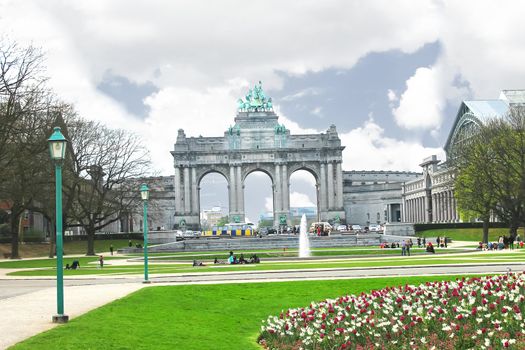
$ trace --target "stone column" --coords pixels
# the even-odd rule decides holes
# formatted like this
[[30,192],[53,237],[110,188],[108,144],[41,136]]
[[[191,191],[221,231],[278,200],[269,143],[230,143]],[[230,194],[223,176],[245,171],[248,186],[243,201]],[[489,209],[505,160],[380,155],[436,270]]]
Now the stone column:
[[228,190],[229,192],[229,208],[230,216],[237,211],[236,196],[236,185],[234,168],[231,164],[230,167],[230,174]]
[[190,213],[191,209],[191,203],[190,182],[189,169],[188,167],[184,167],[184,173],[183,171],[184,177],[184,203],[185,213]]
[[411,198],[408,202],[408,207],[409,205],[408,212],[408,218],[409,222],[414,222],[413,213],[413,205],[412,200]]
[[192,210],[193,214],[197,215],[199,214],[198,197],[197,181],[196,176],[196,168],[192,166],[191,171],[191,181],[192,201]]
[[418,222],[422,223],[421,222],[423,221],[423,217],[424,205],[423,197],[419,197],[418,200]]
[[450,200],[449,191],[447,191],[444,193],[445,199],[445,214],[446,222],[450,222]]
[[443,194],[441,191],[439,194],[439,203],[440,201],[439,210],[440,222],[444,222],[444,215],[443,211],[444,207]]
[[184,210],[182,202],[182,198],[183,192],[181,188],[180,168],[177,166],[175,166],[174,184],[175,200],[175,211],[178,212],[183,212]]
[[449,190],[447,193],[448,194],[449,210],[449,222],[453,222],[453,204],[452,191]]
[[424,213],[425,205],[424,201],[424,197],[420,197],[419,200],[419,222],[421,223],[425,221],[424,218],[425,217]]
[[275,180],[274,188],[275,188],[274,192],[274,221],[279,222],[279,218],[275,216],[276,215],[283,209],[281,208],[282,202],[282,189],[281,178],[280,165],[276,163],[275,168],[275,175],[274,182]]
[[451,191],[452,195],[452,221],[454,222],[458,222],[458,216],[457,205],[456,198],[454,195],[454,191]]
[[434,194],[432,194],[432,222],[436,222],[436,195]]
[[243,183],[242,179],[241,166],[237,166],[236,169],[236,195],[237,209],[237,213],[241,215],[241,220],[243,220],[244,212],[244,202]]
[[281,171],[282,192],[282,210],[286,212],[287,214],[287,219],[289,219],[289,213],[290,209],[289,202],[289,182],[288,175],[287,166],[288,165],[284,164],[281,167],[282,173]]
[[327,209],[327,189],[326,170],[325,163],[321,163],[320,166],[320,185],[319,189],[320,203],[320,207],[322,207],[317,209],[321,212],[328,210]]
[[334,207],[334,182],[333,165],[330,161],[327,166],[327,172],[328,202],[328,209],[333,209]]
[[340,210],[344,207],[343,194],[343,188],[342,169],[341,162],[337,162],[336,165],[336,185],[337,183],[336,190],[337,191],[336,196],[337,200],[336,205]]

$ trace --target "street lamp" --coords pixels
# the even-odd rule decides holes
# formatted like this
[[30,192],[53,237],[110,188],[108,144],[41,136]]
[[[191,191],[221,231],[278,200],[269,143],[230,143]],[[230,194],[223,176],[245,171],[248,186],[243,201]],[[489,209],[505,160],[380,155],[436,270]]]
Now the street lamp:
[[49,139],[48,138],[51,159],[55,164],[56,196],[56,229],[57,283],[57,315],[52,316],[52,321],[55,323],[64,323],[68,322],[69,317],[64,314],[63,266],[63,239],[62,235],[63,231],[62,208],[62,164],[65,158],[65,154],[67,141],[61,132],[59,127],[55,127],[53,133]]
[[141,197],[143,201],[143,229],[144,243],[143,247],[144,255],[144,279],[143,283],[151,283],[148,279],[148,250],[147,252],[148,246],[148,230],[147,211],[149,196],[149,190],[147,184],[143,183],[140,188]]

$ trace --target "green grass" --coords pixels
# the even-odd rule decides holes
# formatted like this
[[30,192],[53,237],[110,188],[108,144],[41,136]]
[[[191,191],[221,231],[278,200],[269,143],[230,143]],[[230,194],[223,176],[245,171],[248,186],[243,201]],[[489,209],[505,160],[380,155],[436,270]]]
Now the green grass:
[[[347,258],[324,261],[291,261],[274,262],[270,261],[259,264],[243,265],[208,265],[200,267],[193,267],[189,264],[171,264],[153,263],[149,265],[149,274],[208,273],[232,271],[259,271],[305,269],[334,268],[351,268],[399,266],[438,265],[447,264],[498,263],[507,262],[514,263],[523,261],[525,249],[512,253],[501,252],[495,253],[474,253],[456,256],[450,255],[423,255],[408,257],[387,257],[352,259]],[[95,267],[84,267],[79,270],[65,271],[65,276],[100,274],[141,274],[143,270],[143,265],[125,266],[112,266],[110,261],[102,270]],[[17,276],[55,276],[55,268],[34,270],[24,270],[12,272],[8,275]]]
[[[30,243],[22,244],[19,244],[19,253],[22,258],[26,258],[45,257],[49,255],[50,245],[47,243]],[[117,240],[94,240],[95,252],[109,252],[109,247],[112,243],[115,251],[120,248],[124,248],[128,246],[128,240],[121,239]],[[87,241],[72,241],[64,243],[64,252],[68,255],[79,255],[86,254],[87,248]],[[0,246],[0,261],[4,253],[11,253],[11,245],[3,242]],[[132,240],[133,244],[138,243],[143,244],[142,240]]]
[[[417,232],[417,236],[424,237],[439,237],[443,236],[450,237],[454,241],[470,241],[477,242],[482,241],[482,228],[460,228],[456,229],[441,229],[429,230]],[[501,236],[509,235],[508,228],[489,228],[489,241],[498,241],[498,237]],[[521,229],[518,231],[521,237],[524,237],[523,229]]]
[[[389,248],[382,249],[373,247],[373,248],[359,250],[353,249],[345,249],[341,248],[336,250],[332,249],[328,250],[322,250],[312,251],[311,255],[315,257],[328,257],[351,256],[357,257],[360,256],[382,256],[401,255],[401,248],[397,248],[393,249]],[[204,252],[186,253],[177,255],[173,254],[167,255],[150,256],[153,261],[180,260],[190,260],[213,261],[216,256],[220,260],[227,260],[227,254],[224,252],[212,253]],[[289,250],[259,251],[255,252],[260,259],[268,258],[275,258],[298,257],[298,250],[294,249],[295,250]],[[460,249],[450,248],[445,251],[442,250],[437,252],[438,254],[462,252],[466,249]],[[254,252],[252,251],[236,251],[236,256],[239,257],[242,252],[245,258],[249,258]],[[425,253],[425,248],[412,248],[411,252],[415,254],[421,254]]]
[[[8,260],[0,262],[0,268],[37,268],[56,267],[56,259],[41,259],[19,260]],[[99,260],[98,256],[91,256],[89,257],[64,257],[64,267],[68,262],[71,266],[72,260],[78,260],[82,269],[84,267],[90,262],[94,262]],[[118,259],[118,257],[112,257],[104,256],[104,261]]]
[[[109,252],[109,248],[112,243],[115,251],[118,249],[128,247],[129,240],[120,239],[116,240],[94,240],[95,252]],[[64,246],[64,250],[66,254],[85,254],[87,250],[87,241],[74,241],[70,242],[65,242]],[[137,240],[133,239],[132,242],[134,246],[137,243],[143,244],[143,240]]]
[[14,350],[31,349],[174,349],[190,350],[194,349],[261,350],[260,346],[256,343],[262,320],[271,315],[277,315],[285,308],[306,306],[311,302],[348,294],[354,294],[390,286],[408,284],[417,284],[435,280],[454,279],[454,276],[431,277],[411,277],[367,279],[240,284],[172,286],[146,288],[72,320],[68,324],[62,325],[31,338],[10,348]]

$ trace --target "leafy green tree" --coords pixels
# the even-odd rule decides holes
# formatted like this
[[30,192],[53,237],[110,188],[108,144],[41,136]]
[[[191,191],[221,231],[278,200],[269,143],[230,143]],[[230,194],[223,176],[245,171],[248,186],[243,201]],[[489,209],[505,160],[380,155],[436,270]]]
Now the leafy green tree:
[[456,149],[451,162],[455,171],[455,189],[459,208],[464,216],[474,213],[484,221],[483,241],[488,242],[488,223],[491,215],[495,215],[498,219],[508,224],[510,236],[516,237],[518,225],[525,223],[524,211],[525,197],[525,106],[512,106],[505,117],[500,119],[493,119],[482,125]]
[[222,217],[218,220],[217,225],[217,226],[222,227],[220,226],[225,226],[228,222],[229,224],[229,216],[227,215]]

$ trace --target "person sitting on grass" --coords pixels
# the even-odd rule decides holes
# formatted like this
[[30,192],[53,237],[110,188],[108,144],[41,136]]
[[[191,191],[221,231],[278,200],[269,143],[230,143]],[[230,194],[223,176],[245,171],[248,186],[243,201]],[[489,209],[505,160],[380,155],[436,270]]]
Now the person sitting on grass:
[[203,262],[197,260],[193,260],[193,267],[200,266],[205,266],[203,263]]
[[66,270],[70,270],[71,268],[69,264],[66,264],[65,268]]
[[241,264],[245,264],[248,263],[247,259],[246,261],[242,252],[241,254],[238,262]]
[[233,255],[233,251],[230,251],[230,254],[228,258],[228,263],[231,264],[237,264],[237,260],[235,256]]
[[258,258],[256,254],[253,254],[250,259],[250,263],[260,263],[260,261],[259,256]]
[[435,250],[431,242],[429,242],[426,248],[426,252],[429,253],[435,253]]
[[78,260],[73,260],[72,264],[70,268],[73,270],[75,270],[81,267],[80,266],[80,265]]

